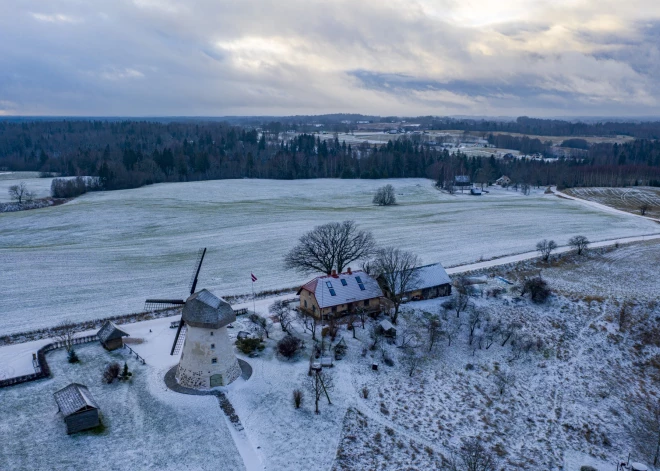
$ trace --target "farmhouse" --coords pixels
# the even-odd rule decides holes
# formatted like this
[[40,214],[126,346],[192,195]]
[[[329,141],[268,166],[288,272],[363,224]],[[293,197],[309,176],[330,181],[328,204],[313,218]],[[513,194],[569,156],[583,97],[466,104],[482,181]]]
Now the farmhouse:
[[123,347],[123,341],[122,337],[130,335],[118,328],[115,324],[110,321],[106,321],[102,327],[97,334],[97,336],[104,347],[108,350],[114,350]]
[[318,318],[326,318],[330,316],[336,316],[350,312],[359,308],[371,312],[380,311],[380,299],[383,295],[377,281],[363,271],[352,272],[349,267],[346,273],[337,274],[334,270],[331,275],[317,277],[302,286],[298,292],[301,310]]
[[471,186],[470,177],[467,175],[457,175],[459,176],[455,176],[454,182],[454,186],[462,189],[464,188],[468,188]]
[[501,176],[500,178],[495,181],[495,184],[505,187],[511,184],[511,179],[507,176]]
[[58,407],[58,412],[62,412],[66,425],[68,434],[74,433],[91,428],[93,428],[99,425],[99,408],[95,400],[86,386],[77,383],[73,383],[54,393],[54,397]]

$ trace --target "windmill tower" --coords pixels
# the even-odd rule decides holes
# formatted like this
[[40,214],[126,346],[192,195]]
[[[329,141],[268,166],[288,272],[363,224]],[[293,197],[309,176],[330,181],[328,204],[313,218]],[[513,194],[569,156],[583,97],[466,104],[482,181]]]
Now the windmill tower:
[[226,326],[236,320],[235,313],[228,303],[205,289],[195,292],[199,274],[206,249],[200,249],[190,285],[190,296],[185,300],[146,299],[145,309],[161,308],[174,305],[183,305],[182,315],[170,354],[173,355],[182,351],[176,374],[176,378],[180,385],[191,388],[204,389],[227,385],[239,377],[241,370],[230,342]]

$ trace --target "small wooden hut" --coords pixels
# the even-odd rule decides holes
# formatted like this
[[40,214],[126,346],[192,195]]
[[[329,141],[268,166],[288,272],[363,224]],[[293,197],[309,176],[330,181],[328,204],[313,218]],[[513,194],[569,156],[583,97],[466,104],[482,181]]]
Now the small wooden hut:
[[86,386],[77,383],[73,383],[54,393],[54,397],[58,407],[58,412],[62,413],[67,429],[67,434],[70,434],[96,427],[100,424],[99,417],[99,408],[95,400]]
[[108,350],[114,350],[123,346],[123,337],[130,335],[118,328],[115,324],[110,321],[106,321],[102,327],[97,334],[98,337],[102,345]]

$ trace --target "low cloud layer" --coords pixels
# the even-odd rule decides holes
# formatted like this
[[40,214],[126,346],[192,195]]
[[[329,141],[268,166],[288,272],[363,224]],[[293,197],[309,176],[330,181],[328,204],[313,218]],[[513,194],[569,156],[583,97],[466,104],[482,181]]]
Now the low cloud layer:
[[133,116],[174,115],[280,115],[349,112],[384,114],[446,114],[563,116],[572,115],[644,116],[660,114],[660,3],[654,0],[511,0],[345,1],[322,2],[306,0],[267,2],[262,0],[220,1],[125,0],[85,2],[75,0],[21,1],[0,0],[0,115],[110,115]]

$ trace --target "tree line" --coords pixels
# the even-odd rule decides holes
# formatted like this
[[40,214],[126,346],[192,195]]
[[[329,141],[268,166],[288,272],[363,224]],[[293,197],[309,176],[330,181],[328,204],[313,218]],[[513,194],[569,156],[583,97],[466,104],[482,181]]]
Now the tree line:
[[[616,186],[642,184],[660,185],[660,143],[652,140],[640,139],[622,144],[595,144],[581,151],[580,158],[567,158],[552,162],[523,159],[506,161],[493,157],[470,157],[460,152],[454,153],[403,137],[380,146],[364,143],[352,145],[331,136],[326,140],[315,134],[285,134],[273,123],[259,129],[216,122],[76,121],[0,122],[0,168],[58,173],[63,176],[96,176],[102,190],[133,188],[152,183],[237,178],[299,179],[304,178],[430,178],[436,180],[450,180],[457,175],[469,175],[473,182],[488,184],[505,174],[515,182],[540,186],[554,184],[562,187],[585,186]],[[498,140],[506,140],[506,146],[531,153],[544,148],[547,143],[525,137],[497,135]]]

